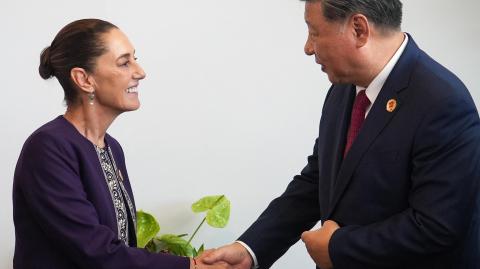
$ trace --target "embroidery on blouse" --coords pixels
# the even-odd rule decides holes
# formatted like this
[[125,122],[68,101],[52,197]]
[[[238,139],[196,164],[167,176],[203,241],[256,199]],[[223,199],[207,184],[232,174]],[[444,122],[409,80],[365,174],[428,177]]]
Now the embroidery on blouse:
[[[124,199],[123,196],[128,197],[127,200],[130,200],[126,192],[122,182],[119,179],[118,173],[114,172],[117,171],[110,148],[107,147],[108,151],[103,148],[95,147],[104,175],[105,179],[111,195],[113,204],[115,210],[117,222],[118,234],[118,238],[124,242],[128,246],[129,239],[128,226],[128,216],[126,210]],[[128,201],[130,213],[132,213],[131,201]],[[134,214],[131,214],[133,218]]]
[[131,200],[129,195],[123,183],[124,179],[120,169],[119,170],[113,157],[113,154],[110,147],[108,147],[109,152],[112,157],[112,161],[115,171],[117,171],[118,178],[120,179],[119,184],[127,201],[128,206],[130,211],[130,215],[131,215],[134,226],[134,231],[136,234],[136,211]]

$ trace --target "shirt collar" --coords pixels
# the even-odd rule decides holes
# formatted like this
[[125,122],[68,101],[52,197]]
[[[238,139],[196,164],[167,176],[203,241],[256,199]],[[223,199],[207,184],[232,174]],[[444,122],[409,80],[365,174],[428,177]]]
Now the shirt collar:
[[356,86],[356,93],[362,90],[366,90],[366,95],[371,103],[370,107],[367,109],[367,113],[375,101],[386,80],[395,66],[403,52],[408,42],[408,35],[404,34],[405,38],[401,45],[390,60],[385,66],[382,70],[373,80],[367,88],[365,88],[360,86]]

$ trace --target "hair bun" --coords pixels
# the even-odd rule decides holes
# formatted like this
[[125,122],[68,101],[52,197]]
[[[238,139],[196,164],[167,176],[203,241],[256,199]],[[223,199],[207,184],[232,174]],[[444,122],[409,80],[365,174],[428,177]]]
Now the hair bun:
[[40,56],[39,74],[43,79],[47,79],[51,78],[54,74],[53,73],[53,69],[51,65],[50,58],[50,47],[46,47],[42,52]]

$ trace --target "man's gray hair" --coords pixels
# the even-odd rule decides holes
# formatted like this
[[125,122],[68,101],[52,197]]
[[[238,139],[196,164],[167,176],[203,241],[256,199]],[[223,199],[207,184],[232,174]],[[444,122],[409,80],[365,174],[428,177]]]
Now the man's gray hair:
[[324,15],[327,20],[334,21],[344,21],[352,15],[357,13],[362,14],[365,16],[378,27],[385,30],[400,30],[402,18],[402,4],[400,0],[304,0],[302,1],[312,2],[319,1],[322,5]]

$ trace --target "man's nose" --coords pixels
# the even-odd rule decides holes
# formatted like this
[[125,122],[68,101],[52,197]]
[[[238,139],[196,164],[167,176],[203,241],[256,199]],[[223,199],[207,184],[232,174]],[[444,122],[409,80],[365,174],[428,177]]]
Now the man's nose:
[[312,55],[314,54],[314,50],[313,45],[311,41],[310,37],[308,37],[304,47],[304,51],[306,55]]

